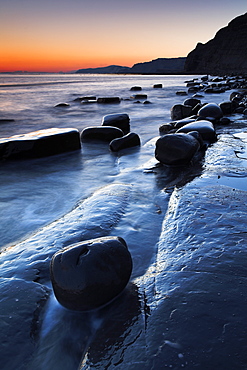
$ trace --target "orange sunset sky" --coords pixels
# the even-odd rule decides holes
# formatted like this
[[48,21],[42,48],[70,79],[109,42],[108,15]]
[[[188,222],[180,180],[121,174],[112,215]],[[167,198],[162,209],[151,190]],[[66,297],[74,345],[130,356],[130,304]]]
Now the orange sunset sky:
[[243,14],[247,11],[247,0],[133,0],[15,0],[0,0],[0,48],[1,52],[0,65],[0,72],[15,71],[31,71],[68,72],[83,68],[105,66],[115,64],[126,66],[131,66],[135,63],[152,60],[158,58],[185,56],[196,46],[197,42],[206,42],[213,37],[218,30],[226,25],[237,16]]

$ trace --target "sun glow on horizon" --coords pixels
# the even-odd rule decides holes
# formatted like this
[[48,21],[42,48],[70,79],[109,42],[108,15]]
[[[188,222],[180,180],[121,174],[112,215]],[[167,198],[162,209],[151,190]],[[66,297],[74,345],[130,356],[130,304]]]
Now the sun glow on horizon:
[[[222,9],[222,0],[208,0],[205,5],[189,0],[185,3],[181,0],[155,0],[151,3],[146,0],[125,0],[125,2],[110,0],[88,2],[84,0],[71,0],[69,4],[63,0],[59,0],[37,2],[33,0],[1,0],[0,27],[1,36],[0,45],[1,54],[0,67],[1,72],[25,71],[64,72],[74,71],[79,69],[101,67],[111,65],[132,66],[136,63],[148,61],[159,58],[184,57],[196,46],[197,42],[207,42],[222,27],[227,25],[231,19],[246,11],[245,0],[235,0],[234,6],[229,2],[228,6]],[[204,13],[202,18],[199,13]]]

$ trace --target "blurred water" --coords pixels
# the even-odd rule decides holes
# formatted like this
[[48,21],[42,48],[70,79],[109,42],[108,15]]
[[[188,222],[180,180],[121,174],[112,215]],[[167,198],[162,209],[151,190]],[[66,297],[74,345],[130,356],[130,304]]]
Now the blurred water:
[[[134,180],[131,172],[135,167],[144,163],[153,158],[154,149],[153,145],[144,145],[159,134],[158,129],[161,124],[170,120],[170,108],[176,102],[184,101],[184,97],[175,96],[176,91],[184,88],[185,76],[134,76],[100,75],[0,75],[0,119],[11,119],[15,122],[0,122],[0,137],[6,137],[52,127],[69,127],[76,128],[80,131],[87,126],[100,125],[104,114],[127,112],[130,117],[131,131],[138,133],[141,139],[142,145],[141,149],[135,152],[131,152],[125,157],[121,154],[112,154],[106,144],[91,145],[84,143],[81,151],[40,159],[5,163],[1,161],[0,168],[0,220],[1,228],[0,233],[1,247],[17,240],[41,226],[50,222],[70,210],[79,199],[86,197],[96,189],[114,181],[119,172],[125,172],[126,178],[121,180],[131,184]],[[133,99],[127,100],[121,100],[121,104],[82,104],[72,101],[79,96],[117,96],[123,99],[129,99],[133,94],[130,88],[136,85],[141,86],[152,104],[147,105],[134,103]],[[54,108],[59,102],[66,102],[70,104],[70,108]],[[163,89],[154,89],[152,85],[159,82],[163,84]],[[125,166],[129,167],[127,172]]]

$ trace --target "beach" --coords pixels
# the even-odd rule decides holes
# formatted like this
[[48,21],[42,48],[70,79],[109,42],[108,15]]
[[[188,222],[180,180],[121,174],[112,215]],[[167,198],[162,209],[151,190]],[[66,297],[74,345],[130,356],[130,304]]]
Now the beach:
[[[46,369],[163,369],[247,369],[246,344],[246,196],[247,192],[246,117],[242,114],[230,115],[231,124],[216,126],[217,141],[208,147],[203,157],[195,163],[180,167],[158,166],[154,153],[160,125],[171,122],[171,107],[184,101],[188,96],[176,95],[177,90],[187,91],[185,81],[200,76],[76,75],[0,75],[0,138],[51,128],[76,128],[80,132],[87,127],[100,125],[105,114],[128,113],[131,130],[139,135],[142,146],[113,153],[104,142],[83,142],[80,150],[42,158],[0,161],[1,281],[2,298],[1,303],[1,357],[3,370]],[[73,243],[103,236],[119,236],[125,240],[133,260],[133,268],[130,280],[123,293],[107,306],[92,312],[76,312],[67,310],[58,303],[52,290],[49,271],[50,261],[54,253]],[[119,104],[78,103],[75,99],[82,96],[110,97],[115,96],[121,99]],[[217,103],[229,100],[232,89],[219,94],[203,94],[202,102]],[[141,86],[143,94],[147,94],[147,104],[134,98],[130,87]],[[154,90],[153,85],[161,82],[162,88]],[[60,103],[67,103],[68,107],[55,107]]]

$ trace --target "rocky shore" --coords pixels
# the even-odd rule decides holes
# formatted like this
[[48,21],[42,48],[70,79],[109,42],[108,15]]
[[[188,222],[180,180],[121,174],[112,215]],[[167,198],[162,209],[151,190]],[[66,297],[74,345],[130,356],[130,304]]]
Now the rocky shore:
[[[1,278],[1,313],[0,336],[4,349],[1,354],[3,370],[49,369],[120,369],[141,370],[173,368],[234,370],[246,369],[247,359],[246,330],[247,277],[246,262],[246,176],[246,157],[247,83],[244,77],[213,78],[209,76],[186,82],[187,88],[176,93],[185,96],[184,103],[171,106],[171,121],[159,127],[160,136],[147,144],[153,146],[153,164],[134,170],[135,181],[142,183],[142,176],[155,176],[160,189],[153,197],[154,190],[148,188],[147,193],[151,200],[148,206],[143,207],[143,217],[149,213],[153,216],[151,225],[144,224],[137,236],[127,231],[126,222],[130,217],[134,221],[135,198],[133,194],[133,184],[125,184],[124,170],[118,182],[98,190],[63,217],[42,229],[24,241],[2,252],[0,258],[2,267]],[[54,296],[51,281],[54,277],[50,263],[54,254],[83,241],[101,240],[111,236],[118,237],[128,265],[127,274],[123,262],[117,274],[121,286],[114,295],[103,301],[104,306],[95,310],[86,308],[85,312],[75,312],[59,305]],[[80,150],[81,143],[96,140],[104,141],[111,151],[122,150],[126,152],[141,144],[137,133],[131,131],[131,123],[127,114],[104,116],[101,126],[87,128],[79,134],[72,129],[74,150]],[[133,247],[136,243],[143,245],[145,240],[155,243],[155,252],[142,275],[136,274],[140,250]],[[82,258],[88,256],[88,247],[78,255],[66,253],[61,257],[70,270],[80,269]],[[220,103],[201,103],[202,94],[219,94],[230,89],[229,101]],[[97,300],[97,288],[112,274],[111,263],[107,262],[97,275],[93,292]],[[21,144],[14,138],[10,151],[4,142],[1,147],[4,159],[17,159],[7,153],[21,153]],[[130,277],[132,265],[129,258],[129,252],[133,261],[133,271]],[[104,101],[103,105],[117,103]],[[27,143],[25,143],[23,152],[27,152]],[[58,280],[64,275],[61,271]]]

